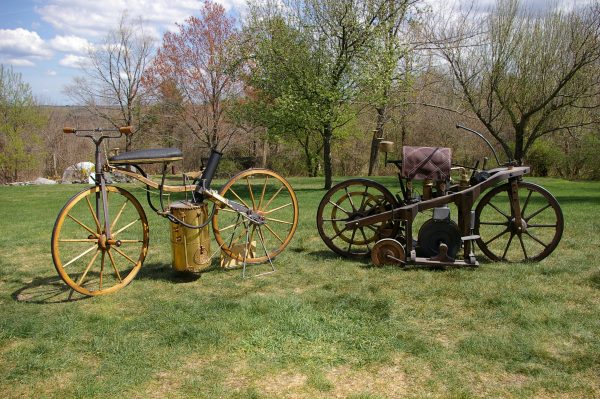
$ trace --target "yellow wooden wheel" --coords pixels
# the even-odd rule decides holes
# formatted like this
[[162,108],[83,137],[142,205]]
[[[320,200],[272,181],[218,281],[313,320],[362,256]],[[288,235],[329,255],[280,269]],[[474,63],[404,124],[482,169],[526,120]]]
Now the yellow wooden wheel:
[[81,191],[70,199],[60,212],[54,226],[51,243],[52,255],[55,267],[62,280],[73,290],[85,295],[92,296],[106,294],[117,291],[131,282],[140,269],[147,253],[149,236],[146,215],[141,205],[131,193],[119,187],[107,186],[107,202],[109,223],[111,234],[110,240],[106,237],[102,197],[99,187],[94,187]]
[[248,169],[236,175],[220,189],[220,194],[229,200],[239,203],[256,212],[264,218],[264,224],[254,224],[230,209],[224,208],[216,211],[212,221],[214,235],[218,244],[227,255],[239,261],[246,259],[246,263],[261,263],[273,258],[283,251],[293,237],[298,223],[298,204],[296,196],[290,184],[278,174],[268,169]]

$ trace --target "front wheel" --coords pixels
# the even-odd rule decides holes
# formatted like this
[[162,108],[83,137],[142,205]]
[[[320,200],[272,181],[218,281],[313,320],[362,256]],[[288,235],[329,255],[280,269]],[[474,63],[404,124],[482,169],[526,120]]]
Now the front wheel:
[[539,261],[550,255],[557,246],[561,239],[564,227],[564,221],[562,211],[556,199],[546,190],[542,187],[532,183],[519,181],[517,190],[521,216],[521,224],[516,223],[514,212],[511,206],[511,184],[507,183],[494,188],[487,193],[479,202],[475,211],[475,233],[481,237],[477,240],[478,246],[487,257],[495,261],[519,262],[528,261]]
[[143,208],[134,196],[126,190],[112,186],[106,186],[106,202],[110,231],[110,239],[106,233],[101,188],[97,186],[81,191],[68,201],[60,212],[54,226],[51,242],[51,251],[55,267],[62,280],[73,290],[88,296],[102,295],[117,291],[131,282],[140,269],[147,253],[149,237],[148,223]]

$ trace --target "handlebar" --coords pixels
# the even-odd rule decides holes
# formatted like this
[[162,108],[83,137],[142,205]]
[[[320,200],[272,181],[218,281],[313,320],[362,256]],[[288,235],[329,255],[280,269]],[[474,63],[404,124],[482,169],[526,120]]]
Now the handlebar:
[[466,127],[459,124],[457,124],[456,127],[458,129],[463,129],[472,133],[476,135],[485,141],[485,142],[491,150],[494,156],[498,166],[502,166],[497,155],[493,147],[489,141],[480,133],[472,129]]
[[123,134],[128,135],[133,134],[133,130],[132,126],[124,126],[117,129],[96,128],[94,129],[77,129],[70,127],[64,127],[62,131],[66,134],[74,134],[79,137],[87,137],[91,138],[95,141],[97,140],[101,140],[105,138],[120,138]]

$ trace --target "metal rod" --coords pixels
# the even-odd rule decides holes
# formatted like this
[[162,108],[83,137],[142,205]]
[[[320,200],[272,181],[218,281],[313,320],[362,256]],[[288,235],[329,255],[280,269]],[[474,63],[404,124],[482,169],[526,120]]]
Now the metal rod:
[[458,129],[463,129],[472,133],[484,140],[491,150],[494,156],[498,166],[501,166],[499,159],[493,147],[489,141],[480,133],[472,129],[466,127],[459,124],[457,124],[456,127]]

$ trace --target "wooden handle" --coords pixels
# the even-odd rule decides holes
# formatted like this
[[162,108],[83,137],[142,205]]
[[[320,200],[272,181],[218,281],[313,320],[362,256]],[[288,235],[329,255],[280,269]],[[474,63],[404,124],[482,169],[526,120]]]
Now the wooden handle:
[[133,129],[132,126],[123,126],[125,127],[120,127],[119,130],[122,134],[129,135],[133,133]]
[[63,130],[64,133],[69,134],[75,133],[75,129],[71,127],[64,127]]

